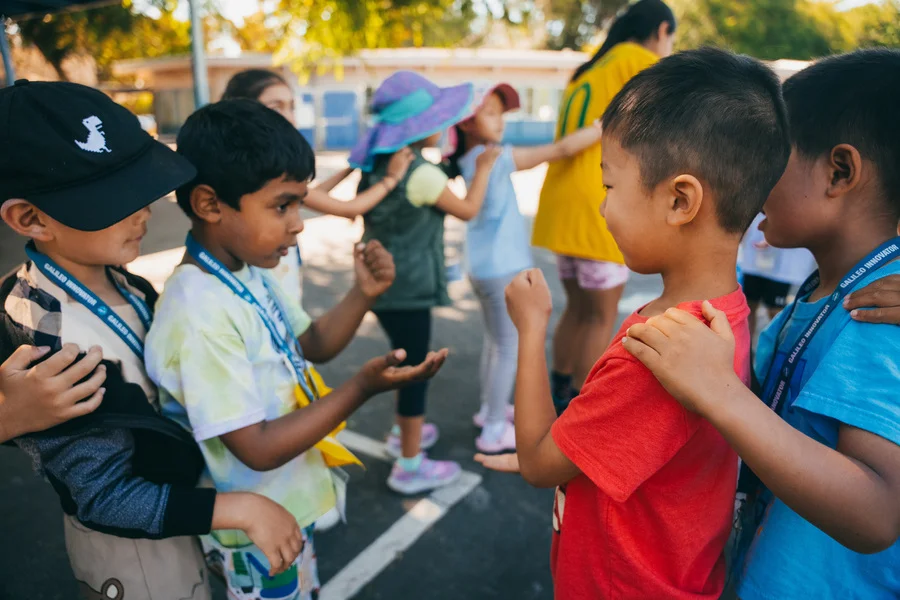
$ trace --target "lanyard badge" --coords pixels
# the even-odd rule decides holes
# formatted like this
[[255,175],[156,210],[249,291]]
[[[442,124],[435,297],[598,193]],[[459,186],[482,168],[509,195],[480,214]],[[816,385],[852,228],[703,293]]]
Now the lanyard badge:
[[[264,307],[248,288],[219,261],[203,248],[189,232],[186,241],[186,248],[190,256],[243,300],[252,306],[263,322],[270,334],[273,344],[285,360],[296,381],[296,385],[294,394],[298,407],[303,408],[330,391],[325,385],[318,373],[307,363],[278,296],[262,275],[262,282],[274,304],[274,310],[286,330],[286,336],[280,333],[268,310]],[[337,440],[336,435],[347,425],[343,421],[337,428],[314,446],[322,452],[326,464],[331,468],[353,463],[362,466],[362,462]]]
[[[36,249],[32,241],[25,246],[26,253],[35,266],[53,283],[89,310],[109,327],[134,353],[143,363],[144,351],[144,342],[119,315],[93,292],[51,259]],[[118,291],[134,309],[144,326],[145,330],[149,330],[152,320],[152,314],[146,302],[121,285],[107,272],[111,282],[115,285]]]

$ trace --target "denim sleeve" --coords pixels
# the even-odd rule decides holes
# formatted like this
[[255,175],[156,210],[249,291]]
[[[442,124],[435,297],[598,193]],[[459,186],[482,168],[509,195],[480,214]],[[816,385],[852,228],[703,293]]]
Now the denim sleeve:
[[135,449],[134,439],[130,431],[122,428],[93,428],[72,435],[48,436],[28,436],[17,440],[17,444],[32,456],[61,497],[64,510],[89,528],[120,537],[157,539],[167,537],[209,533],[216,490],[153,483],[134,474],[132,467]]

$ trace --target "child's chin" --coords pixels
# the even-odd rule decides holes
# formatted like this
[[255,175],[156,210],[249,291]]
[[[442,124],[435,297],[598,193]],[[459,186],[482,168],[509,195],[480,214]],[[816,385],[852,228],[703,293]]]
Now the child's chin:
[[272,269],[276,267],[280,264],[281,259],[280,255],[276,255],[276,256],[263,259],[251,263],[254,267],[266,269]]

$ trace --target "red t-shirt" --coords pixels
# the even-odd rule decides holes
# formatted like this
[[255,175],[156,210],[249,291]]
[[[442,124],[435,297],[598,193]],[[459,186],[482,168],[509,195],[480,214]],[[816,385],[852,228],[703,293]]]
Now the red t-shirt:
[[[621,600],[716,599],[722,593],[726,576],[723,552],[731,528],[738,459],[723,437],[706,421],[686,410],[666,392],[656,378],[620,344],[629,326],[648,320],[636,313],[630,316],[591,372],[581,392],[551,428],[554,442],[583,473],[557,490],[553,519],[554,530],[551,557],[556,600]],[[735,371],[749,385],[750,367],[749,309],[741,289],[711,302],[727,314],[736,338]],[[701,315],[700,302],[679,306],[697,316]]]

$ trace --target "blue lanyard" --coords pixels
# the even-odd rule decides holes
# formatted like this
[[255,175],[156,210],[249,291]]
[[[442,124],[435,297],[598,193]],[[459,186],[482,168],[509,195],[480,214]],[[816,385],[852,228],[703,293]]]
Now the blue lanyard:
[[252,292],[217,259],[204,249],[189,232],[186,241],[186,248],[189,255],[242,299],[253,307],[262,320],[269,332],[273,343],[283,357],[287,359],[304,394],[311,400],[317,399],[308,371],[308,367],[299,344],[276,293],[271,288],[265,277],[261,276],[263,284],[272,299],[279,317],[287,333],[287,339],[279,333],[277,326],[267,310],[255,297]]
[[[98,317],[123,340],[142,361],[144,353],[144,345],[142,340],[116,312],[72,275],[34,247],[33,243],[28,243],[25,248],[28,257],[46,277]],[[146,302],[119,284],[114,277],[108,276],[118,291],[134,309],[144,326],[145,330],[149,330],[152,320],[152,314]]]
[[[889,263],[891,258],[900,252],[900,236],[884,243],[859,262],[842,281],[816,316],[799,336],[789,351],[776,367],[773,361],[763,389],[763,394],[770,390],[767,403],[773,411],[779,412],[785,392],[789,389],[794,374],[801,358],[826,319],[840,305],[847,294],[854,289],[857,282],[868,274],[877,270]],[[820,280],[818,270],[800,288],[797,298],[804,298],[819,286]],[[791,305],[790,311],[782,323],[782,330],[776,339],[780,339],[784,327],[790,322],[797,302]],[[778,377],[773,382],[772,377]]]

